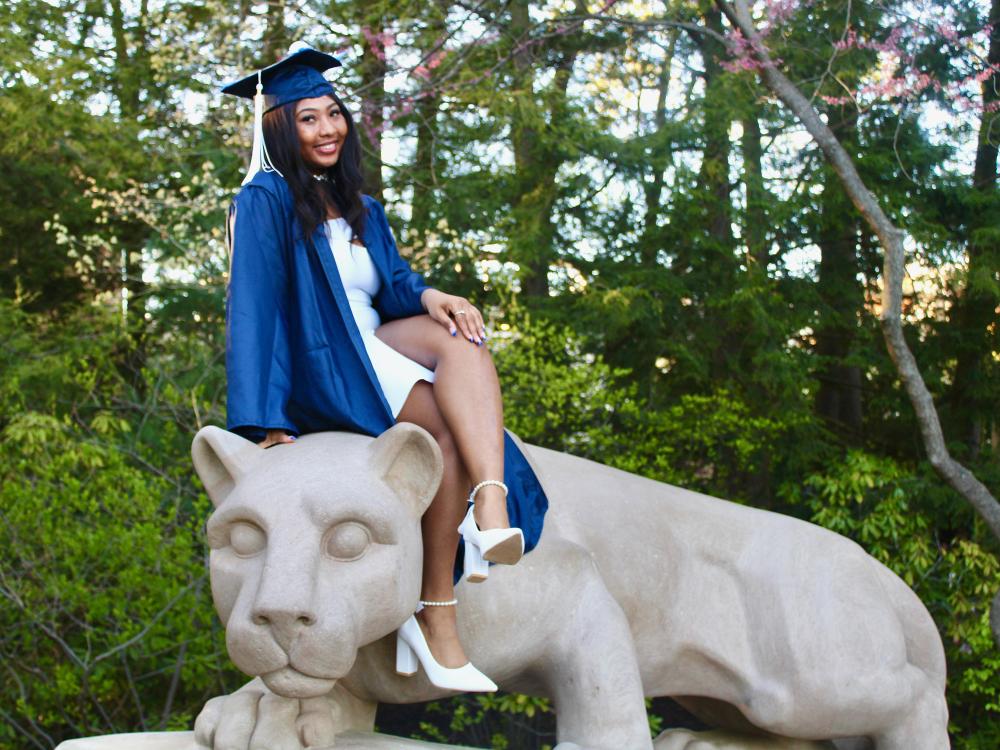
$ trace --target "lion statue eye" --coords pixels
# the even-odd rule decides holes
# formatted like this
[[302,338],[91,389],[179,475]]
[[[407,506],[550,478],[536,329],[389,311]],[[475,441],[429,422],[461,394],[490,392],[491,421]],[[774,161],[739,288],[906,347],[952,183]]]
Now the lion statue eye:
[[252,556],[262,551],[266,545],[266,533],[252,522],[240,521],[235,523],[230,527],[229,536],[230,545],[236,554],[240,556]]
[[326,538],[325,549],[326,554],[335,559],[342,561],[350,561],[358,559],[365,553],[371,542],[369,530],[362,524],[355,522],[345,522],[337,525],[329,531]]

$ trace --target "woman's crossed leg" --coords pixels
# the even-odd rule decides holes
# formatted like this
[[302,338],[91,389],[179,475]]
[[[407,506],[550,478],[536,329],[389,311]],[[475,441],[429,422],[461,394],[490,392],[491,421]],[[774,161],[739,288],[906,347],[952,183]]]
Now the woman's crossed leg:
[[[485,479],[503,479],[503,448],[502,411],[498,380],[488,350],[452,335],[426,315],[390,322],[377,330],[378,337],[393,348],[435,372],[434,386],[423,380],[414,385],[396,420],[410,422],[427,429],[440,445],[444,461],[444,473],[436,496],[422,519],[424,554],[421,599],[428,601],[448,601],[454,598],[453,571],[459,537],[457,528],[464,515],[469,488]],[[417,616],[434,658],[444,667],[459,667],[468,661],[458,638],[455,607],[427,607]],[[505,528],[508,524],[505,496],[500,488],[488,484],[477,493],[475,514],[479,528]]]
[[[486,347],[477,345],[459,336],[451,336],[443,326],[425,314],[390,322],[378,328],[375,334],[389,346],[435,372],[433,395],[437,408],[454,441],[471,483],[475,485],[485,480],[503,480],[503,417],[499,383],[493,361]],[[475,518],[480,529],[505,528],[509,526],[504,492],[496,485],[486,485],[476,495]],[[403,416],[408,402],[396,420],[421,423]]]

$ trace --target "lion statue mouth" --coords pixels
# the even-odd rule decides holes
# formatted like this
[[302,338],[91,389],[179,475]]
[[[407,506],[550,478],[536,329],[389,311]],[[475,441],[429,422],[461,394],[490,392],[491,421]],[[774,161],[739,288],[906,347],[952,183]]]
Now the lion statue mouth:
[[276,694],[286,697],[299,699],[319,697],[329,694],[335,685],[338,679],[312,676],[304,673],[291,666],[286,666],[259,676],[269,689]]

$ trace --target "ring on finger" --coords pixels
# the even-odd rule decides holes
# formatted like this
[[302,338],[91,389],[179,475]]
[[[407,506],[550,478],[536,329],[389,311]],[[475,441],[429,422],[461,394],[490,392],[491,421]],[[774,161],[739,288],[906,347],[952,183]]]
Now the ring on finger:
[[453,312],[455,313],[452,314],[456,316],[461,315],[465,315],[467,314],[465,311],[461,310]]

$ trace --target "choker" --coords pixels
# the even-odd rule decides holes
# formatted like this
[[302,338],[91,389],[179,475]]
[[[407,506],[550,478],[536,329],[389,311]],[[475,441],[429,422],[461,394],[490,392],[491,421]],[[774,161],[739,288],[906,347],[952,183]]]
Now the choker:
[[322,174],[312,174],[313,179],[322,182],[328,182],[328,175],[324,173]]

